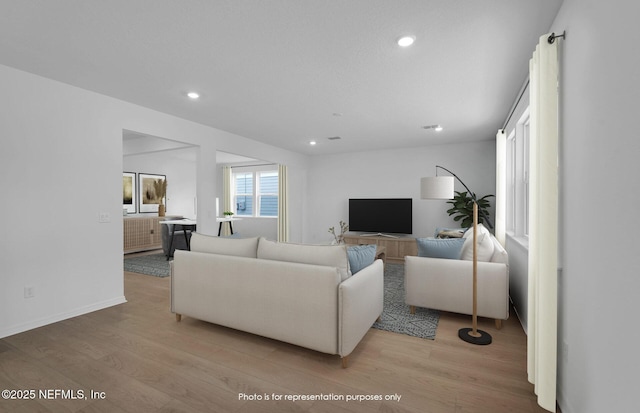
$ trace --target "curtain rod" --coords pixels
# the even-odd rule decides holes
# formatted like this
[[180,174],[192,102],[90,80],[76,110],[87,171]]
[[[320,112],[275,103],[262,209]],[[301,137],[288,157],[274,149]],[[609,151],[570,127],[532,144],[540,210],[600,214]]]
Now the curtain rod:
[[515,112],[524,94],[528,87],[529,83],[529,79],[527,79],[521,90],[520,94],[517,100],[514,104],[502,128],[503,132],[504,131],[509,122],[511,118]]
[[[529,79],[527,79],[516,102],[513,106],[502,128],[503,132],[506,127],[518,106],[529,84]],[[554,31],[548,36],[547,40],[549,44],[553,44],[557,38],[565,39],[566,30],[561,33],[563,34],[556,35]]]
[[277,166],[277,164],[275,163],[269,163],[267,164],[255,164],[247,165],[231,166],[232,170],[234,168],[248,168],[262,166]]
[[558,35],[556,35],[553,31],[551,34],[547,39],[547,40],[549,44],[553,44],[554,43],[556,38],[561,38],[565,39],[565,35],[566,31],[563,31],[562,34]]

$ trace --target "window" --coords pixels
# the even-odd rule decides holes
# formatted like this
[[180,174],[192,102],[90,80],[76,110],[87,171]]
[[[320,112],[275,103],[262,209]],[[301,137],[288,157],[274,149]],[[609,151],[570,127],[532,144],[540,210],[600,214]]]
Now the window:
[[235,202],[235,214],[239,216],[270,217],[276,217],[278,213],[278,171],[261,169],[254,167],[247,167],[245,171],[232,173],[233,183],[232,187],[234,191],[233,197]]
[[529,113],[528,108],[516,124],[515,128],[511,131],[507,140],[507,230],[512,236],[527,241],[529,230],[529,132],[530,128],[529,123]]
[[253,173],[236,173],[234,176],[235,186],[234,184],[235,194],[235,206],[237,215],[248,216],[253,216],[254,185],[253,184],[254,180]]
[[258,196],[259,216],[277,216],[278,212],[278,172],[260,172],[259,176]]

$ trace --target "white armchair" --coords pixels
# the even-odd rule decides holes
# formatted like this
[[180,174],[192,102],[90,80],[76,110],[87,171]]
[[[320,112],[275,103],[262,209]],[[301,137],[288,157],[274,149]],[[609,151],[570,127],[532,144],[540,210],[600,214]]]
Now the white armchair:
[[[473,262],[469,260],[419,257],[413,256],[405,256],[405,282],[406,302],[414,314],[415,306],[472,315]],[[494,247],[493,254],[489,262],[478,262],[477,309],[477,316],[496,319],[496,328],[501,328],[501,321],[509,318],[509,296],[508,257],[506,251],[492,235],[488,234]]]

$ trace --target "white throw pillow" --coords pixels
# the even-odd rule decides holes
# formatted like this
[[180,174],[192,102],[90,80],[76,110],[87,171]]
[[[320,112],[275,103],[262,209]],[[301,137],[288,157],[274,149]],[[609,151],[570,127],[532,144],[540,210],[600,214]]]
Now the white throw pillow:
[[[478,224],[477,231],[477,249],[478,261],[490,262],[493,255],[494,249],[494,245],[491,239],[491,235],[487,229],[482,224]],[[470,228],[464,235],[465,240],[461,254],[461,259],[466,260],[473,260],[473,228]]]

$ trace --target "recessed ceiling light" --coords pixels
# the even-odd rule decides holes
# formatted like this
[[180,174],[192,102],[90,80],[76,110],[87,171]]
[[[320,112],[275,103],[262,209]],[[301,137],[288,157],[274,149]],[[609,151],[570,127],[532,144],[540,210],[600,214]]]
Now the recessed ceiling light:
[[428,129],[433,129],[437,132],[439,132],[443,130],[443,128],[441,125],[437,125],[438,124],[434,125],[429,125],[421,127],[424,129],[430,130]]
[[190,92],[186,94],[188,95],[187,96],[192,99],[197,99],[201,96],[196,92]]
[[413,44],[415,40],[415,36],[402,36],[397,40],[397,44],[402,47],[407,47]]
[[313,146],[316,145],[316,141],[313,141],[313,140],[309,142],[309,145]]

